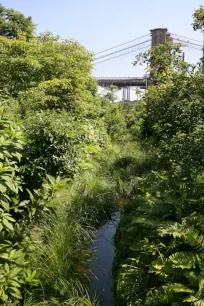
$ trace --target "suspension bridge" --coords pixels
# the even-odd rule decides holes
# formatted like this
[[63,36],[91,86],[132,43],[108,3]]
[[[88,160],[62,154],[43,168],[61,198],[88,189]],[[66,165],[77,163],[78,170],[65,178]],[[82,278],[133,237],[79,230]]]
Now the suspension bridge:
[[[187,50],[196,50],[201,58],[202,55],[203,45],[202,41],[183,36],[169,32],[167,28],[155,28],[157,29],[150,30],[149,34],[138,37],[132,40],[112,47],[99,52],[95,54],[95,58],[94,65],[96,70],[99,65],[109,64],[117,59],[120,60],[130,54],[133,59],[140,52],[144,52],[149,49],[153,47],[158,45],[163,44],[167,41],[172,41],[181,45],[183,52],[183,59]],[[131,96],[130,91],[133,90],[134,92],[138,89],[147,89],[149,81],[149,77],[146,73],[145,75],[136,77],[135,76],[131,77],[95,77],[98,83],[99,87],[105,88],[111,85],[114,85],[118,87],[121,92],[122,89],[122,101],[131,101]]]

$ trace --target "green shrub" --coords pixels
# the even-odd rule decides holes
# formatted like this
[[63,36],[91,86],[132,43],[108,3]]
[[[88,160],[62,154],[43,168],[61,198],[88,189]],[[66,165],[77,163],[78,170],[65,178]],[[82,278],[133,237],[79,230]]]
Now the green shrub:
[[0,154],[0,229],[0,273],[1,277],[0,284],[0,300],[2,305],[17,305],[29,294],[33,287],[38,286],[38,281],[36,277],[36,271],[31,269],[29,263],[30,259],[30,255],[33,250],[33,245],[30,236],[30,230],[33,223],[39,215],[45,208],[45,204],[52,198],[52,189],[47,184],[43,191],[37,191],[32,195],[28,190],[27,200],[22,201],[20,196],[24,189],[24,183],[20,174],[20,163],[24,144],[25,146],[23,134],[21,128],[11,121],[0,112],[0,145],[1,149]]
[[32,180],[37,183],[41,182],[46,173],[53,176],[60,175],[72,178],[83,169],[89,168],[90,158],[100,156],[101,148],[106,146],[108,140],[107,135],[102,123],[93,121],[81,120],[77,120],[72,117],[66,112],[49,112],[42,112],[29,117],[25,121],[25,127],[28,140],[24,150],[24,168],[26,177],[31,176],[30,184],[32,184]]
[[155,151],[156,161],[152,163],[151,170],[140,178],[137,190],[131,202],[127,207],[115,238],[117,250],[114,271],[116,282],[116,291],[117,305],[199,305],[203,305],[203,241],[204,237],[203,226],[203,148],[203,129],[204,125],[203,108],[203,73],[199,66],[196,67],[183,62],[179,58],[180,51],[178,47],[167,43],[147,52],[143,57],[151,66],[154,86],[150,87],[145,98],[146,106],[146,112],[143,125],[144,131],[143,135],[149,137],[147,145]]
[[122,114],[121,106],[119,105],[110,104],[110,105],[106,113],[104,118],[105,120],[105,125],[108,133],[111,137],[113,139],[119,139],[123,137],[123,135],[127,133],[126,126],[125,118],[123,112]]
[[144,101],[140,101],[140,102],[136,104],[132,104],[126,103],[122,104],[122,110],[125,117],[125,120],[128,132],[133,136],[140,139],[144,136],[143,133],[144,126],[144,122],[146,115],[146,104]]
[[140,182],[139,194],[126,209],[115,238],[117,247],[115,268],[117,305],[168,305],[170,304],[181,305],[191,304],[196,305],[196,299],[200,304],[203,298],[201,290],[203,279],[203,266],[202,262],[203,254],[203,243],[204,235],[202,223],[204,218],[201,213],[203,206],[199,199],[187,199],[184,194],[171,188],[170,182],[167,173],[159,172],[153,172],[146,176],[142,183]]
[[19,93],[19,100],[21,108],[21,112],[24,116],[27,114],[32,113],[43,110],[56,110],[54,111],[66,110],[70,114],[78,118],[90,117],[92,118],[99,114],[98,113],[100,109],[100,105],[98,100],[93,98],[92,93],[84,87],[83,83],[77,84],[76,88],[75,80],[69,79],[54,79],[47,81],[41,82],[38,86],[30,89],[30,90]]

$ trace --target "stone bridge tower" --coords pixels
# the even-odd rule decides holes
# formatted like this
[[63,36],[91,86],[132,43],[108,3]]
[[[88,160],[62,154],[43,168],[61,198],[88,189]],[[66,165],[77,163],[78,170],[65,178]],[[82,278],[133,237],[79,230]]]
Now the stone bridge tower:
[[161,44],[163,44],[167,41],[170,41],[171,39],[169,32],[168,34],[168,29],[166,28],[158,28],[150,30],[152,38],[151,48],[152,47],[157,46]]

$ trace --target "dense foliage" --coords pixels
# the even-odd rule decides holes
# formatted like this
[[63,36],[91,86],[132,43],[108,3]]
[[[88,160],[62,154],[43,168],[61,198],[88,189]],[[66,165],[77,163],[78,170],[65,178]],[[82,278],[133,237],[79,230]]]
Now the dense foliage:
[[32,21],[32,16],[26,17],[23,14],[12,9],[8,9],[3,6],[0,3],[0,35],[11,39],[15,38],[18,39],[22,37],[24,37],[28,40],[32,38],[35,27],[35,26]]
[[[141,125],[131,117],[126,120],[127,108],[111,104],[114,100],[114,88],[110,87],[108,96],[102,97],[97,94],[97,85],[91,74],[93,55],[76,41],[69,39],[63,39],[48,32],[33,37],[34,27],[30,18],[25,18],[22,14],[1,7],[0,42],[2,46],[0,56],[0,105],[2,109],[0,129],[1,149],[0,153],[1,169],[0,176],[1,208],[0,229],[1,233],[0,248],[0,296],[1,304],[6,305],[97,305],[94,295],[91,299],[88,292],[89,282],[89,265],[91,254],[88,246],[94,236],[94,227],[106,218],[110,218],[114,207],[115,198],[131,194],[137,184],[132,178],[131,168],[125,176],[123,168],[130,158],[130,152],[124,154],[123,144],[115,147],[111,144],[112,140],[123,142],[128,133],[127,128]],[[131,152],[136,149],[133,144]],[[134,114],[134,106],[130,107]]]
[[[69,89],[71,95],[72,94],[76,93],[76,98],[83,96],[86,100],[85,90],[89,89],[93,91],[92,79],[89,75],[91,67],[91,63],[92,55],[83,47],[78,42],[71,40],[63,40],[48,33],[47,35],[36,37],[28,42],[22,39],[11,39],[1,36],[0,41],[2,48],[0,56],[0,63],[1,75],[0,73],[1,90],[14,96],[18,95],[19,91],[26,90],[32,87],[36,87],[40,82],[49,81],[56,79],[66,79],[61,85],[64,90],[62,93]],[[43,92],[53,95],[60,85],[58,80],[54,82],[42,84],[39,88],[40,91],[42,87]]]
[[[0,43],[2,47],[0,57],[0,173],[0,301],[3,306],[62,305],[98,305],[97,299],[89,294],[89,268],[91,253],[88,247],[94,236],[95,229],[103,221],[110,218],[115,209],[114,204],[125,204],[124,213],[115,238],[116,246],[116,256],[114,267],[116,305],[193,305],[200,306],[204,305],[203,285],[204,281],[203,270],[204,243],[203,216],[203,166],[204,128],[203,87],[204,75],[201,65],[193,66],[181,61],[179,45],[168,43],[152,49],[142,55],[142,60],[147,62],[151,77],[151,86],[143,101],[137,104],[115,104],[115,87],[111,86],[104,97],[97,94],[97,85],[91,74],[93,55],[75,40],[63,39],[48,32],[33,37],[34,26],[31,18],[0,6]],[[194,13],[194,29],[203,30],[203,6]]]
[[146,106],[143,123],[143,134],[146,138],[150,150],[154,152],[154,156],[150,170],[138,176],[139,183],[137,193],[132,198],[126,209],[115,238],[117,249],[114,271],[116,279],[116,290],[117,305],[204,305],[203,286],[203,242],[204,238],[203,225],[203,186],[204,182],[203,171],[203,147],[204,143],[203,132],[204,123],[203,98],[203,88],[204,76],[200,64],[194,66],[181,61],[180,56],[179,46],[168,43],[149,51],[143,56],[143,60],[148,61],[151,74],[153,75],[153,84],[149,89],[145,98]]
[[0,137],[1,150],[0,157],[0,202],[1,206],[0,211],[1,218],[0,223],[0,256],[1,260],[0,265],[1,272],[0,287],[0,300],[2,305],[16,305],[19,300],[23,299],[31,292],[32,288],[38,285],[38,280],[36,277],[36,271],[32,270],[29,263],[31,254],[34,248],[31,241],[31,227],[36,220],[45,209],[52,197],[52,186],[48,184],[44,184],[40,190],[34,192],[34,194],[27,190],[28,195],[27,200],[21,200],[21,194],[25,191],[24,183],[20,174],[20,163],[25,142],[21,128],[13,122],[8,119],[1,110]]
[[[109,137],[106,131],[104,120],[99,118],[105,114],[101,107],[102,101],[100,97],[96,97],[96,83],[90,75],[92,55],[76,41],[70,40],[62,40],[48,32],[37,37],[33,37],[33,31],[34,27],[30,18],[26,18],[21,14],[12,10],[8,10],[1,6],[0,37],[1,44],[0,65],[0,102],[1,106],[0,139],[1,144],[0,157],[0,198],[1,208],[0,229],[1,233],[0,238],[0,305],[33,305],[37,303],[50,304],[82,305],[91,303],[84,286],[87,282],[86,270],[88,266],[89,254],[87,247],[92,238],[93,232],[92,226],[97,216],[104,215],[104,209],[102,203],[94,210],[94,214],[90,214],[94,201],[91,207],[77,208],[78,201],[72,202],[77,195],[71,191],[69,198],[65,191],[56,195],[57,200],[53,203],[56,192],[63,184],[65,190],[75,175],[89,169],[94,170],[95,166],[91,162],[94,156],[101,159],[102,149],[106,147]],[[67,179],[62,185],[59,179],[51,178],[48,174],[56,177],[60,175]],[[64,250],[72,257],[65,257]],[[92,216],[88,221],[86,215]],[[85,272],[80,274],[80,268]],[[52,260],[55,253],[55,261]],[[68,187],[73,190],[73,186]]]
[[194,30],[198,30],[198,29],[202,31],[204,31],[204,7],[202,4],[199,9],[195,10],[194,14],[193,15],[194,20],[193,25]]

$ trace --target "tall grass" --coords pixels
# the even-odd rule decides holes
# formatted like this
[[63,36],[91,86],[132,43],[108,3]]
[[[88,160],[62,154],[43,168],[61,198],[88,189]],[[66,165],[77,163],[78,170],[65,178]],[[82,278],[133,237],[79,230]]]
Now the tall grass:
[[148,170],[152,163],[152,154],[148,152],[145,148],[143,148],[141,144],[135,141],[128,141],[130,142],[118,143],[114,144],[109,148],[109,152],[107,160],[107,166],[111,179],[114,183],[115,191],[115,196],[125,198],[130,198],[135,192],[137,190],[139,181],[141,174]]
[[35,305],[74,305],[78,306],[87,305],[98,305],[95,299],[91,300],[88,293],[90,280],[89,279],[89,271],[91,256],[88,246],[94,237],[96,227],[106,220],[111,218],[111,216],[116,209],[114,205],[116,198],[130,198],[138,183],[139,169],[148,163],[149,158],[141,147],[136,143],[122,143],[113,145],[108,148],[107,153],[98,166],[96,171],[89,172],[85,172],[80,176],[76,177],[74,182],[63,181],[51,204],[51,212],[45,216],[40,221],[38,227],[33,229],[33,237],[36,241],[36,246],[32,264],[37,271],[41,286],[36,291],[32,299],[32,303],[28,300],[24,306]]
[[41,285],[35,293],[34,300],[43,305],[74,305],[96,305],[95,300],[91,301],[87,294],[89,286],[89,268],[91,256],[88,246],[94,237],[95,228],[102,220],[110,218],[113,209],[112,200],[112,184],[105,179],[93,173],[84,173],[76,182],[67,184],[65,181],[58,191],[55,198],[51,203],[52,213],[47,214],[39,223],[38,227],[33,229],[33,237],[36,241],[36,246],[32,264],[37,271]]
[[87,247],[93,236],[93,229],[89,226],[84,226],[85,222],[84,218],[81,216],[77,216],[73,214],[71,207],[60,207],[56,213],[49,216],[42,226],[43,234],[43,243],[38,245],[36,256],[36,267],[40,272],[40,278],[45,296],[64,297],[72,296],[73,287],[82,290],[81,283],[84,283],[86,279],[86,274],[82,273],[87,269],[86,265],[89,258]]
[[55,298],[51,298],[50,300],[45,300],[41,302],[35,302],[31,297],[22,305],[25,306],[99,306],[99,304],[96,298],[90,299],[89,295],[88,293],[82,297],[77,295],[79,293],[77,292],[75,296],[75,297],[69,299],[62,302]]

